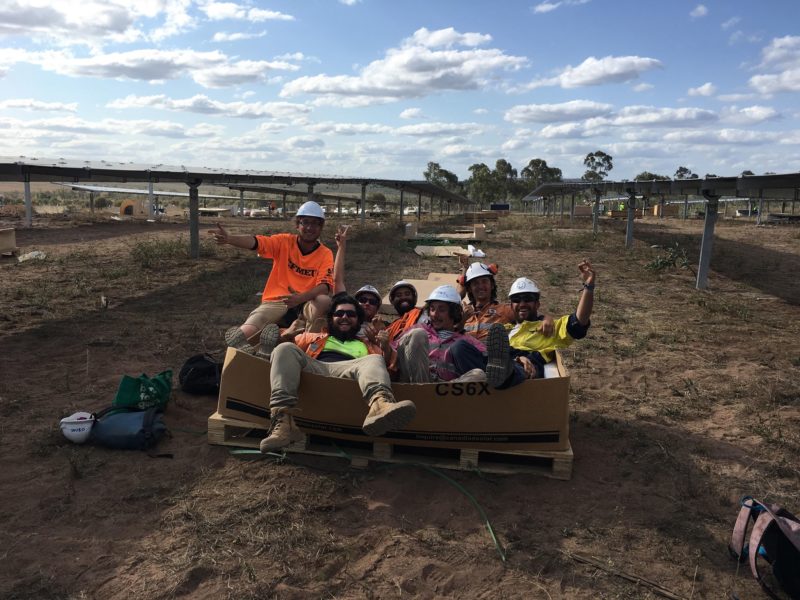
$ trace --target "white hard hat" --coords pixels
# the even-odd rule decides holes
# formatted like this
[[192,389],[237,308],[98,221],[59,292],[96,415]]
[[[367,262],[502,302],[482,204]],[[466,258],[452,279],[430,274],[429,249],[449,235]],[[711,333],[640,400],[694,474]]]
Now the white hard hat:
[[418,296],[417,290],[414,285],[409,282],[404,280],[400,280],[394,284],[391,288],[389,292],[389,298],[392,302],[395,293],[399,288],[406,287],[412,291],[414,304],[416,304]]
[[438,287],[433,290],[426,300],[426,302],[435,301],[439,301],[457,304],[461,305],[461,298],[455,287],[448,285]]
[[479,277],[488,276],[493,277],[494,273],[490,269],[490,267],[484,264],[479,262],[475,262],[470,265],[467,270],[465,276],[465,282],[467,283],[474,279]]
[[88,438],[95,420],[94,416],[90,413],[86,412],[77,412],[72,415],[61,419],[60,426],[63,434],[66,438],[75,443],[84,443]]
[[296,214],[296,217],[306,216],[311,217],[315,217],[324,220],[325,218],[325,214],[323,208],[317,203],[313,201],[308,201],[300,206]]
[[524,277],[516,279],[509,290],[509,297],[510,297],[516,294],[529,293],[541,293],[537,285],[533,280]]
[[355,298],[358,298],[359,295],[363,293],[368,293],[372,294],[381,300],[381,296],[378,290],[374,287],[370,285],[363,285],[354,295]]

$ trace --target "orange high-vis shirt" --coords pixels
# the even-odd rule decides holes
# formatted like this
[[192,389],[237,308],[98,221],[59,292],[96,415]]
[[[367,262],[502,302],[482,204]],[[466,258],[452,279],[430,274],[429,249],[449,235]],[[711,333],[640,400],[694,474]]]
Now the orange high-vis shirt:
[[329,291],[333,289],[333,266],[334,260],[332,251],[321,243],[311,252],[304,255],[301,251],[297,241],[297,235],[288,233],[269,236],[256,235],[258,256],[274,261],[262,297],[262,302],[276,301],[295,292],[304,293],[321,284],[327,284]]

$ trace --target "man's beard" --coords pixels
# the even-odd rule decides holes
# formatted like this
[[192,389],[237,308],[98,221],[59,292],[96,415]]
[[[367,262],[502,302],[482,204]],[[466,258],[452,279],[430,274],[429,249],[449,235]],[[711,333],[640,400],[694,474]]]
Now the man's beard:
[[398,301],[394,306],[397,313],[402,316],[404,314],[410,311],[414,306],[412,300],[406,301]]
[[352,328],[347,331],[342,331],[334,324],[332,320],[329,320],[328,325],[328,331],[330,335],[343,342],[350,341],[356,339],[360,326]]

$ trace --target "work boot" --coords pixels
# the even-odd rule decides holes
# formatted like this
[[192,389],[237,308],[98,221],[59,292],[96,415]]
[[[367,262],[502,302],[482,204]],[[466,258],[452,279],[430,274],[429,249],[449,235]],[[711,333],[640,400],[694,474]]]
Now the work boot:
[[374,395],[370,402],[368,414],[362,426],[363,431],[370,436],[380,436],[391,430],[400,429],[412,420],[416,414],[416,405],[410,400],[398,401],[388,393]]
[[267,359],[270,357],[271,353],[280,341],[280,330],[277,324],[267,324],[262,330],[260,336],[260,344],[256,353],[257,356]]
[[268,437],[264,438],[260,443],[259,450],[263,453],[282,448],[296,442],[302,441],[305,435],[296,427],[292,414],[296,409],[282,408],[271,409],[271,423]]
[[457,378],[447,383],[468,382],[483,382],[487,381],[487,375],[485,371],[479,368],[475,368],[463,374]]
[[514,369],[514,362],[510,355],[510,347],[508,335],[502,324],[495,323],[490,328],[487,340],[487,346],[488,358],[486,372],[488,384],[496,388],[504,383],[510,376]]
[[224,337],[227,345],[241,351],[245,352],[252,355],[254,352],[252,345],[248,342],[247,338],[240,327],[232,327],[225,332]]

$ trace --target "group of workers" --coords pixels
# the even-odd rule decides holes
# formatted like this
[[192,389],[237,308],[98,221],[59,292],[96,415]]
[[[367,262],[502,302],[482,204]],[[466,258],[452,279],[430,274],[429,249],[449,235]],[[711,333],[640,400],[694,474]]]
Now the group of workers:
[[512,387],[527,379],[544,377],[544,365],[554,360],[555,351],[588,334],[596,275],[588,260],[578,266],[583,285],[576,312],[556,319],[539,314],[540,290],[533,280],[519,277],[511,286],[506,303],[497,299],[496,267],[460,257],[462,273],[454,284],[435,287],[419,309],[417,291],[411,283],[401,280],[392,286],[388,297],[399,317],[387,324],[378,315],[383,298],[373,285],[365,285],[351,295],[345,289],[345,262],[348,226],[339,226],[335,235],[337,256],[319,240],[326,218],[320,205],[309,200],[295,214],[296,232],[271,235],[230,235],[222,225],[209,232],[218,243],[257,251],[260,257],[274,261],[260,304],[240,326],[229,329],[224,336],[228,345],[270,360],[271,420],[269,435],[260,442],[261,452],[273,451],[303,438],[292,417],[296,412],[301,372],[356,380],[369,410],[361,428],[372,437],[403,427],[415,417],[416,405],[410,400],[398,400],[392,392],[391,381],[414,383],[469,381],[482,381],[496,389]]

